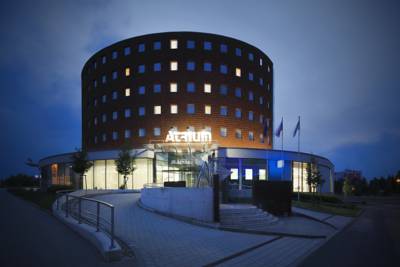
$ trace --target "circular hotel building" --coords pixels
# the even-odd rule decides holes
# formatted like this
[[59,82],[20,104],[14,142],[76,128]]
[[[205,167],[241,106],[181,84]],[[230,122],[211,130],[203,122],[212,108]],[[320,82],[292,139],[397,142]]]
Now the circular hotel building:
[[[219,173],[222,179],[229,179],[232,184],[251,185],[252,180],[293,180],[293,191],[309,191],[306,179],[308,163],[317,166],[324,179],[321,192],[333,192],[333,165],[328,159],[310,154],[277,150],[273,150],[273,63],[266,54],[252,45],[236,39],[214,34],[191,32],[168,32],[140,36],[120,41],[97,52],[84,65],[82,72],[82,149],[88,152],[88,159],[94,162],[87,174],[82,186],[89,189],[117,189],[122,183],[122,176],[116,171],[115,160],[123,147],[129,147],[134,158],[135,170],[129,178],[127,186],[132,189],[139,189],[148,184],[161,184],[167,181],[185,181],[187,186],[196,186],[198,179],[211,173]],[[68,184],[78,176],[71,169],[73,152],[40,159],[39,165],[46,185],[59,184]]]

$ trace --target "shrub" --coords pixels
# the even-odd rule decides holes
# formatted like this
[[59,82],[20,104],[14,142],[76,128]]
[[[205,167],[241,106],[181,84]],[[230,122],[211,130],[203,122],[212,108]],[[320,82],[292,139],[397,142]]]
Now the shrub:
[[[317,197],[321,202],[332,203],[342,203],[342,200],[339,198],[333,195],[318,195]],[[312,201],[312,197],[313,197],[311,193],[306,193],[302,192],[304,193],[300,193],[300,200],[303,201]],[[297,192],[293,192],[292,198],[296,200],[297,200],[298,193]]]

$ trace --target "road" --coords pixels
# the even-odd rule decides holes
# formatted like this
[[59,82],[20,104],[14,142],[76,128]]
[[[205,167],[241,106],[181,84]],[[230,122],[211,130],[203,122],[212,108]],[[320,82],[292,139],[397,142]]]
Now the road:
[[324,245],[317,250],[300,265],[302,266],[322,266],[326,267],[333,266],[400,266],[400,198],[363,198],[367,203],[364,213],[340,233],[335,236]]
[[12,195],[3,189],[0,190],[0,266],[5,267],[14,267],[37,266],[45,267],[64,266],[83,266],[87,267],[94,266],[108,266],[110,267],[131,265],[129,260],[111,263],[104,262],[95,247],[75,233],[47,212],[43,211],[29,203]]

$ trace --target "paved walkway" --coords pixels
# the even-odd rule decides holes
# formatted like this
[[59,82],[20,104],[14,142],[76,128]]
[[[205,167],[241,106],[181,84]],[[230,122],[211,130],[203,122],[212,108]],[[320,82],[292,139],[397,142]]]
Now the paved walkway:
[[126,242],[133,250],[136,256],[136,264],[142,266],[203,266],[209,264],[237,264],[241,266],[276,266],[286,266],[297,262],[300,258],[323,242],[323,239],[312,239],[284,237],[273,241],[278,236],[255,235],[223,231],[192,225],[163,216],[142,209],[136,205],[141,194],[113,194],[109,195],[96,196],[95,198],[114,204],[116,208],[116,235]]
[[67,267],[77,267],[106,266],[110,267],[119,266],[133,266],[132,260],[126,260],[119,262],[109,263],[105,263],[100,255],[92,244],[82,238],[50,214],[41,210],[32,204],[14,196],[3,189],[0,189],[0,266],[5,267],[36,267],[52,267],[56,266]]

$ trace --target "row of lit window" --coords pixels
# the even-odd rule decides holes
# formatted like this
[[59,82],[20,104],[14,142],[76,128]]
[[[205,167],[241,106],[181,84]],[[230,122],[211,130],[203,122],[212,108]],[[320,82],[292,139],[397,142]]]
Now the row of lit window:
[[[203,72],[213,72],[213,66],[211,62],[203,62]],[[178,71],[179,65],[177,61],[170,61],[169,66],[169,70],[173,72]],[[196,65],[194,61],[187,61],[186,64],[186,71],[195,71]],[[229,70],[227,64],[219,64],[219,72],[222,74],[228,74]],[[233,72],[235,77],[242,77],[243,75],[242,69],[238,67],[235,67]],[[137,66],[137,73],[142,74],[146,72],[146,64],[142,64]],[[162,66],[159,62],[153,64],[153,72],[159,72],[162,70]],[[126,67],[124,71],[124,77],[128,77],[132,75],[132,71],[130,67]],[[255,81],[254,73],[248,71],[247,76],[248,80]],[[118,71],[113,71],[111,74],[112,80],[118,80]],[[103,84],[107,83],[107,75],[101,75],[101,83]],[[260,77],[258,80],[259,86],[264,86],[264,79]],[[93,81],[93,85],[95,88],[98,86],[98,82],[95,78]],[[269,83],[268,88],[269,90]]]
[[[190,93],[194,93],[196,91],[196,87],[194,82],[188,82],[186,85],[186,92]],[[212,84],[208,83],[203,83],[203,92],[207,94],[211,94],[213,90]],[[178,83],[169,83],[169,93],[178,93]],[[220,85],[219,90],[219,94],[224,95],[228,95],[228,87],[225,85]],[[243,94],[244,94],[242,88],[236,87],[234,91],[235,97],[242,98]],[[137,89],[137,95],[146,95],[146,86],[139,86]],[[161,93],[161,84],[153,84],[153,93]],[[253,102],[255,98],[253,91],[248,91],[248,95],[247,100]],[[124,94],[126,98],[132,95],[132,91],[130,88],[125,88]],[[114,90],[111,94],[112,100],[118,100],[118,92]],[[101,102],[106,104],[107,100],[107,95],[105,94],[101,96]],[[264,97],[260,96],[259,97],[258,101],[260,105],[264,105]],[[97,98],[95,98],[93,104],[95,106],[97,106],[98,102]],[[269,110],[269,101],[267,104]]]
[[[191,115],[196,113],[196,108],[195,104],[186,104],[186,113]],[[228,116],[228,106],[219,106],[219,116]],[[169,107],[169,114],[178,114],[179,110],[177,104],[171,104]],[[234,108],[234,117],[238,119],[242,119],[243,113],[241,108]],[[158,115],[162,114],[162,105],[153,105],[153,114]],[[124,118],[128,118],[132,117],[132,108],[125,108],[123,114],[124,114]],[[139,106],[138,109],[138,116],[146,116],[146,110],[145,106]],[[204,105],[204,114],[208,115],[212,115],[212,109],[211,105]],[[255,120],[255,115],[253,111],[247,111],[247,118],[250,122]],[[112,111],[112,120],[118,120],[118,111]],[[258,119],[259,123],[264,124],[264,118],[263,114],[260,114]],[[102,123],[107,122],[107,114],[102,114],[101,119]],[[94,116],[94,125],[98,125],[98,118]],[[266,119],[267,125],[269,128],[269,119]]]
[[[224,137],[222,138],[228,137],[228,129],[225,127],[220,127],[219,133],[220,137]],[[235,129],[234,135],[236,139],[243,139],[243,134],[241,129]],[[137,136],[140,137],[146,137],[147,133],[145,128],[139,128],[137,132]],[[159,127],[154,127],[153,130],[153,136],[156,137],[160,137],[161,135],[161,128]],[[132,137],[133,137],[132,132],[130,129],[125,129],[124,132],[124,139],[128,139]],[[255,141],[254,131],[249,131],[247,137],[248,141]],[[119,134],[116,130],[111,133],[111,139],[115,141],[119,139]],[[108,134],[105,133],[101,134],[101,141],[106,143],[107,139],[107,135]],[[264,136],[263,134],[259,134],[259,139],[260,143],[264,143]],[[94,136],[94,143],[97,144],[99,140],[98,141],[98,136]],[[206,127],[205,130],[211,131],[211,127]],[[268,135],[267,138],[267,143],[270,144],[270,140]],[[190,126],[188,129],[193,129],[195,128]]]
[[[203,41],[202,46],[204,51],[211,51],[214,49],[212,41]],[[179,41],[176,39],[170,39],[169,42],[169,49],[174,50],[179,49]],[[220,53],[225,54],[229,54],[229,48],[227,44],[222,43],[218,45]],[[196,42],[193,40],[186,40],[186,49],[196,49]],[[162,45],[161,41],[154,41],[152,45],[153,51],[157,51],[162,49]],[[146,50],[146,43],[139,43],[137,47],[137,53],[144,53]],[[234,50],[234,54],[238,57],[242,57],[244,53],[243,53],[241,48],[236,47]],[[131,47],[127,46],[128,47],[124,47],[123,54],[126,56],[130,55],[132,51]],[[254,53],[250,52],[246,54],[249,61],[254,62],[255,58]],[[111,59],[114,60],[118,58],[118,51],[113,51],[111,55]],[[107,56],[101,56],[101,64],[107,64]],[[259,58],[258,61],[259,66],[263,66],[263,62],[262,58]],[[97,67],[97,61],[94,61],[93,64],[94,69],[98,68]],[[268,65],[268,67],[268,73],[270,70]]]

